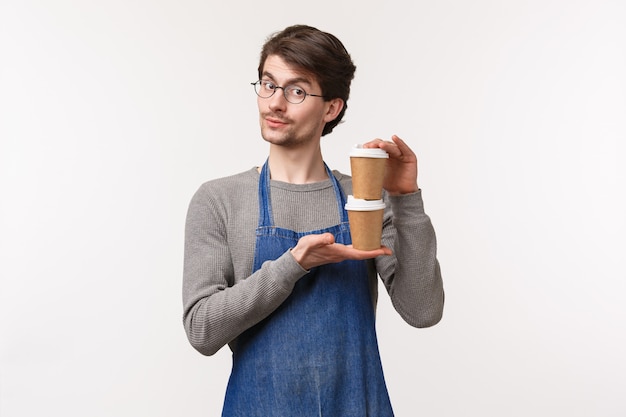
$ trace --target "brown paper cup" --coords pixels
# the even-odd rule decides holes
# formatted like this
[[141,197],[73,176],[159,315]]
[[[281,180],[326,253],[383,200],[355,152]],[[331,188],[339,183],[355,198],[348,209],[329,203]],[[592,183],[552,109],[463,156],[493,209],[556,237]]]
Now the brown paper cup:
[[348,201],[345,207],[348,213],[353,248],[361,250],[374,250],[381,248],[382,229],[383,215],[385,206],[382,200],[371,201],[362,199],[357,199],[352,196],[348,196]]
[[378,200],[382,198],[383,184],[388,155],[385,151],[377,148],[368,149],[355,147],[350,154],[351,172],[354,197],[358,199],[374,200]]

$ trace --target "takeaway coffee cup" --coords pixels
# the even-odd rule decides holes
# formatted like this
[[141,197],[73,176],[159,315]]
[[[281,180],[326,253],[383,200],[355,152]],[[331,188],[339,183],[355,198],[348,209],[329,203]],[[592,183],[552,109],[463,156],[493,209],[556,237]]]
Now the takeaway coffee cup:
[[361,250],[372,250],[381,248],[382,228],[383,216],[385,205],[382,199],[372,200],[358,199],[349,194],[345,207],[348,213],[353,248]]
[[382,198],[383,183],[387,161],[389,157],[388,153],[379,148],[363,148],[362,145],[355,145],[350,152],[350,159],[353,190],[353,194],[355,198],[369,200],[378,200]]

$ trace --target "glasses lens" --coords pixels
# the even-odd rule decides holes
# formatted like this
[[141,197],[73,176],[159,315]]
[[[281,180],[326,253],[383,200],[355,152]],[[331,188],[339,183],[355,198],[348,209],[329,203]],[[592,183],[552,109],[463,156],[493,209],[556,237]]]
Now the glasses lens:
[[286,98],[290,103],[297,104],[303,102],[306,96],[306,92],[301,88],[297,86],[289,86],[285,88],[284,93]]
[[255,91],[257,95],[263,98],[267,98],[271,97],[274,93],[276,88],[274,84],[268,81],[265,81],[261,80],[254,84]]

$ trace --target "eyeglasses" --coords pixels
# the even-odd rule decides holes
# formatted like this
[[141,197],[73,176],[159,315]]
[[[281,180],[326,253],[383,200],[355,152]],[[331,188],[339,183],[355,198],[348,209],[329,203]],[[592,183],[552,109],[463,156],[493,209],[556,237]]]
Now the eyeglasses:
[[254,86],[256,94],[262,98],[269,98],[273,96],[277,89],[282,89],[285,99],[290,103],[295,104],[299,104],[303,102],[307,96],[319,97],[323,97],[325,96],[308,93],[300,87],[296,85],[291,85],[284,87],[279,86],[270,81],[264,80],[260,80],[250,84]]

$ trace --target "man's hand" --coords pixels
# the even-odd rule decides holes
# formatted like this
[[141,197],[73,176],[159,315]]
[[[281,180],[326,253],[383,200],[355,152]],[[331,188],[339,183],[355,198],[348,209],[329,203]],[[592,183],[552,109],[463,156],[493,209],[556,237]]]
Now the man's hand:
[[331,233],[326,233],[322,234],[317,234],[307,235],[301,238],[291,252],[295,259],[305,270],[309,270],[314,267],[326,264],[335,263],[350,259],[351,260],[361,260],[368,259],[383,255],[391,255],[392,253],[390,249],[384,246],[379,249],[368,251],[364,251],[355,249],[350,245],[336,244],[334,237]]
[[417,164],[417,158],[415,154],[404,141],[397,136],[393,135],[392,142],[376,139],[364,144],[363,148],[381,148],[389,154],[383,187],[390,195],[408,194],[418,191],[417,178],[418,169]]

